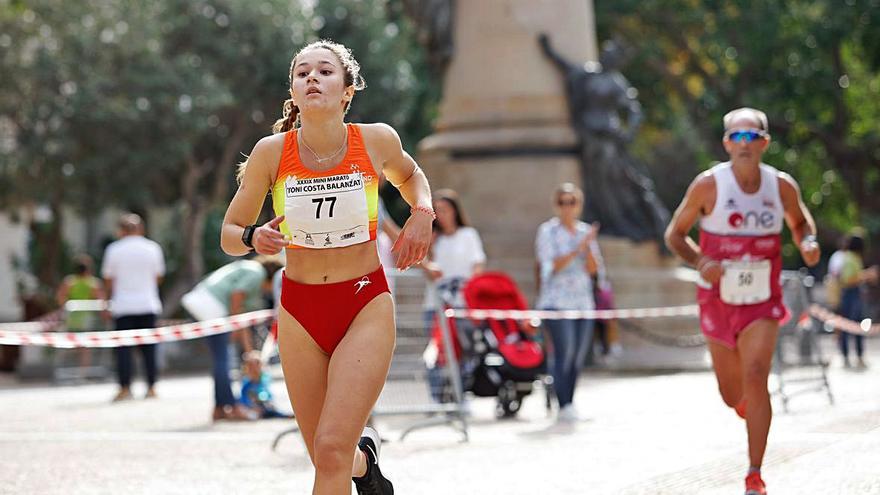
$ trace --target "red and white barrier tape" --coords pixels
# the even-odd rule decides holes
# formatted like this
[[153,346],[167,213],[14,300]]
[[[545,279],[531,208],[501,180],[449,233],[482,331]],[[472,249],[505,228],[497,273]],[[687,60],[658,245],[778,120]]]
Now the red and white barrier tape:
[[96,313],[105,309],[109,309],[108,303],[103,300],[69,300],[64,304],[63,308],[57,309],[31,321],[23,322],[0,323],[0,331],[16,331],[34,333],[53,331],[66,322],[66,318],[72,313],[77,312],[85,312]]
[[857,322],[846,318],[818,305],[814,304],[808,309],[811,315],[824,323],[842,331],[858,335],[871,336],[880,334],[880,323],[872,323],[870,319],[863,320],[862,322]]
[[5,323],[0,324],[0,331],[10,331],[34,333],[37,332],[48,332],[53,330],[63,324],[65,315],[64,311],[59,309],[46,314],[32,321]]
[[602,310],[488,310],[466,309],[448,309],[443,313],[448,317],[483,319],[513,319],[517,320],[538,319],[620,319],[688,316],[697,316],[699,309],[697,305],[685,305],[683,306],[624,309]]
[[35,333],[25,330],[10,330],[4,325],[0,332],[0,345],[30,345],[63,348],[89,347],[96,348],[109,348],[193,339],[233,331],[275,318],[275,310],[261,310],[252,312],[199,322],[174,325],[155,328],[96,332],[45,332]]

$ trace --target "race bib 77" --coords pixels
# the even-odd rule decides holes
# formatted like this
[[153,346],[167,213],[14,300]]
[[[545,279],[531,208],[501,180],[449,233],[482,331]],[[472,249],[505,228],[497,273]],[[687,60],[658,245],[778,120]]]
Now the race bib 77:
[[369,216],[364,177],[360,172],[330,176],[299,179],[291,176],[286,179],[284,187],[286,220],[290,231],[292,244],[308,248],[339,248],[370,241]]

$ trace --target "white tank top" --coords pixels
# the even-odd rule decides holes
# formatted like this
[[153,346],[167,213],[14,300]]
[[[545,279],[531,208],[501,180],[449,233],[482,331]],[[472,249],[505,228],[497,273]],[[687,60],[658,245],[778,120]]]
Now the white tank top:
[[766,164],[760,164],[761,181],[759,190],[752,194],[744,193],[737,182],[730,162],[724,162],[713,167],[711,171],[716,183],[716,200],[711,213],[700,220],[700,227],[703,231],[717,235],[728,236],[762,236],[778,234],[782,231],[784,219],[784,210],[779,190],[778,170]]

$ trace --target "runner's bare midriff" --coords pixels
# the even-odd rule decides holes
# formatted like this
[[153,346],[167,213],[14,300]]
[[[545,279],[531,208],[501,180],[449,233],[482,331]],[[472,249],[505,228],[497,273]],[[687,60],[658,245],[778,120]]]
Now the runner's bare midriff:
[[285,273],[287,277],[294,281],[306,284],[317,284],[334,283],[353,279],[376,270],[380,264],[375,240],[347,247],[327,249],[287,249],[286,258],[287,263]]

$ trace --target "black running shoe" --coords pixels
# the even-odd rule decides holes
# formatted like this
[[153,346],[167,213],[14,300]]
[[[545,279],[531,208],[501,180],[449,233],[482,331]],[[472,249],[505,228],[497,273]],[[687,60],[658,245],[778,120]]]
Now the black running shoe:
[[382,475],[378,462],[381,440],[377,431],[370,427],[365,427],[361,438],[357,446],[365,453],[367,462],[367,470],[365,476],[358,478],[352,478],[356,486],[358,495],[393,495],[394,492],[392,483]]

